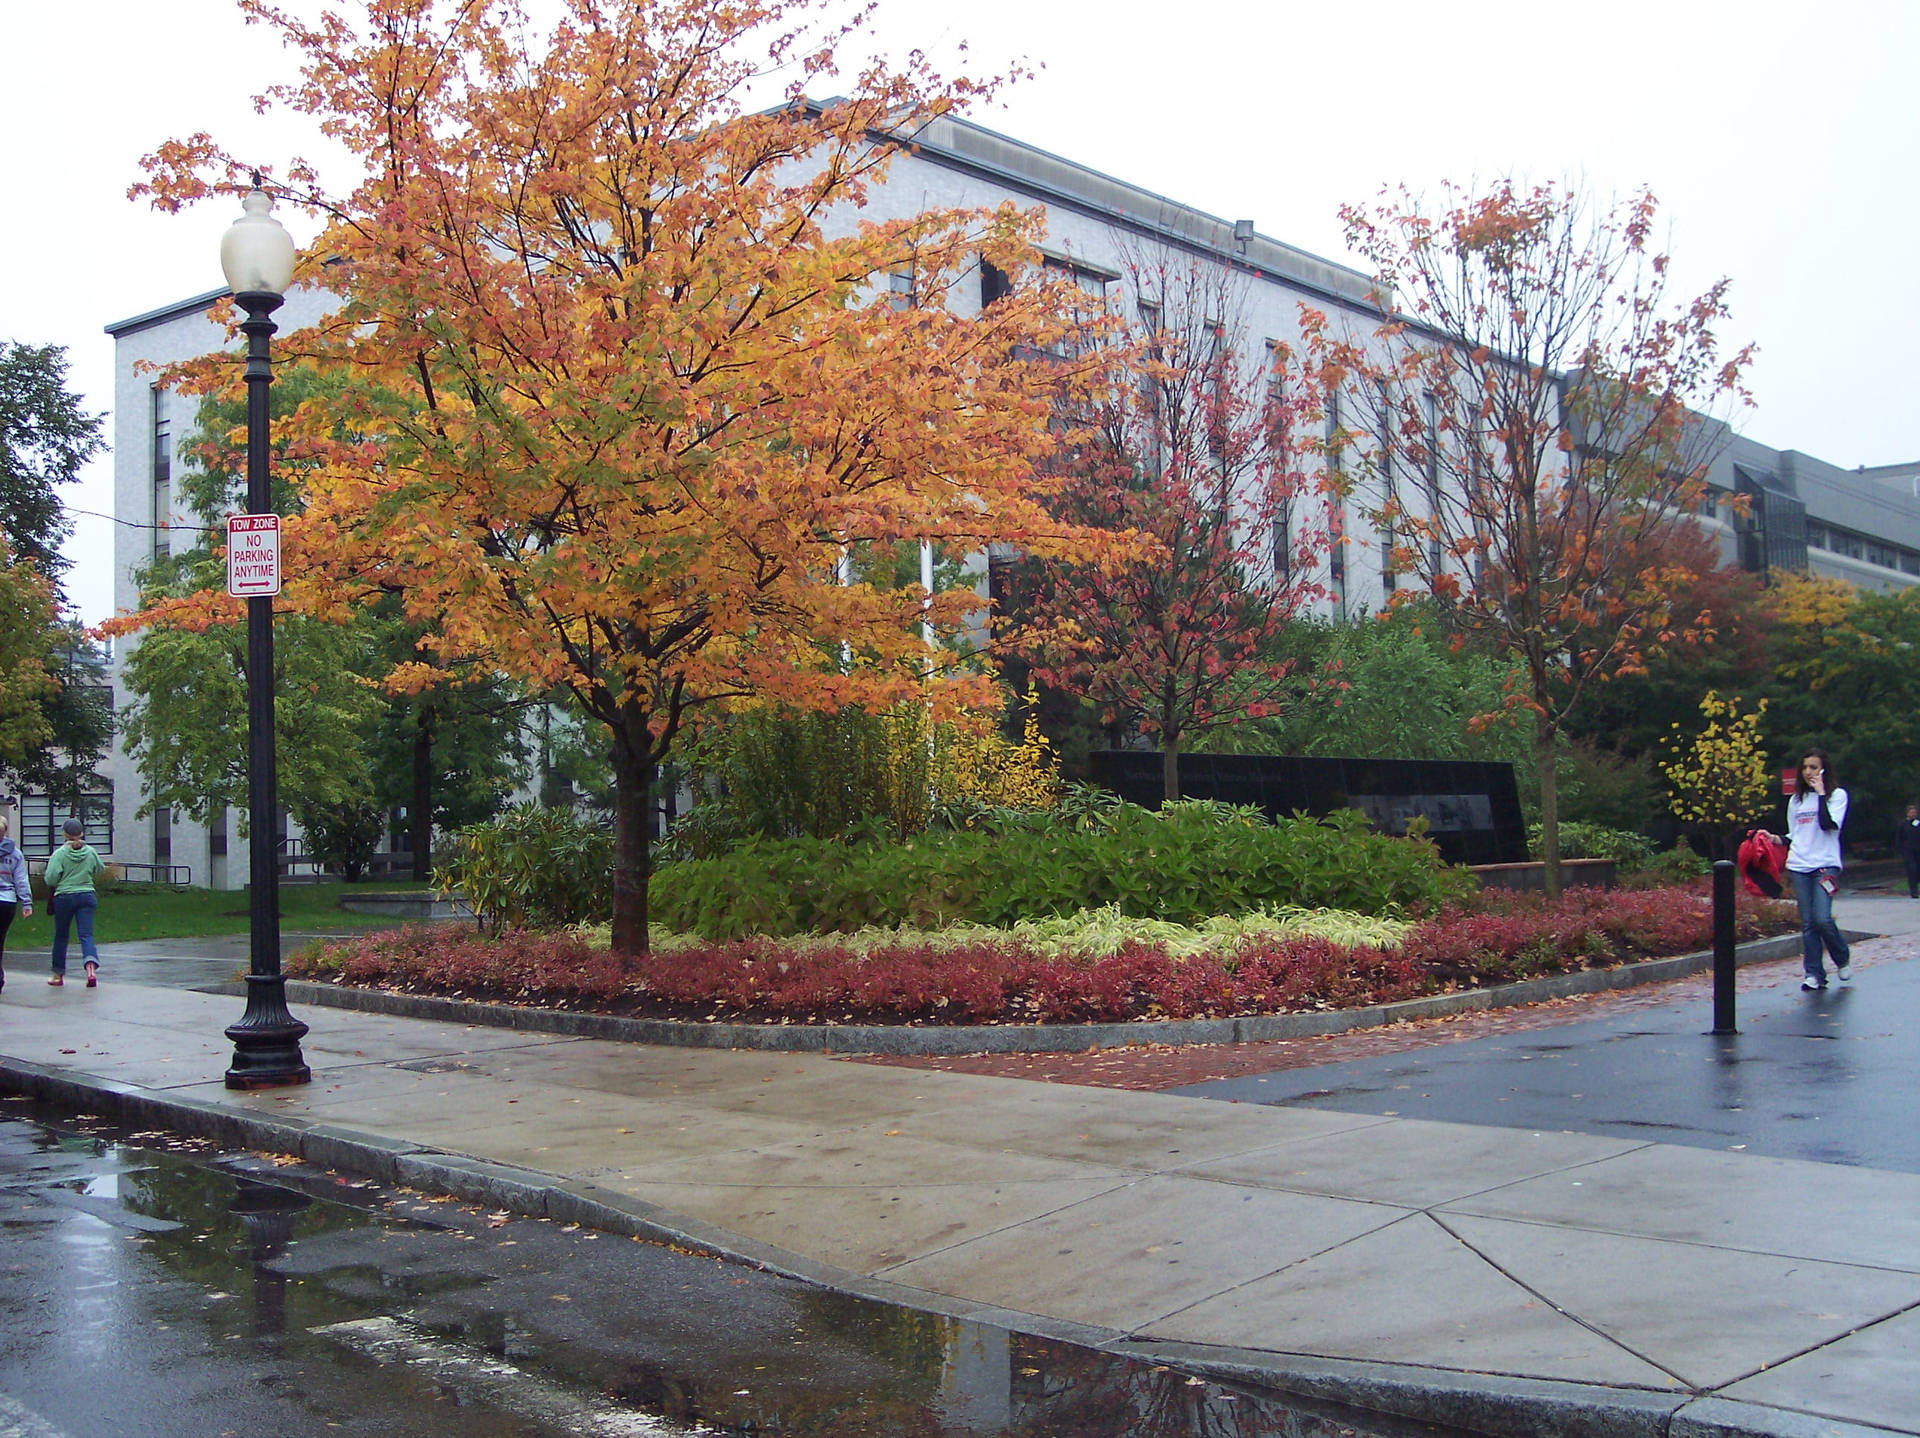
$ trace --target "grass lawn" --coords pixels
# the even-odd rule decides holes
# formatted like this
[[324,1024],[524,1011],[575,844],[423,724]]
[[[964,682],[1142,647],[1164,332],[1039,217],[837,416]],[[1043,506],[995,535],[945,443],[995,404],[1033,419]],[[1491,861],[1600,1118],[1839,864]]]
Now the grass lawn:
[[[224,891],[117,882],[101,886],[95,926],[96,939],[100,944],[249,932],[248,891]],[[278,889],[283,932],[389,927],[396,921],[386,916],[352,914],[338,907],[340,898],[348,894],[428,890],[430,885],[412,881],[384,880],[353,885],[336,882],[283,884]],[[16,919],[6,937],[9,948],[49,948],[53,940],[49,909],[37,902],[33,919]]]

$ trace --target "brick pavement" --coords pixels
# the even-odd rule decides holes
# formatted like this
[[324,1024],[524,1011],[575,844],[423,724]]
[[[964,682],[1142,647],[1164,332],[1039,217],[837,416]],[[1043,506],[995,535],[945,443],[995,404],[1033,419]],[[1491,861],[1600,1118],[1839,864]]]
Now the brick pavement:
[[[1710,971],[1658,984],[1323,1036],[1249,1043],[1179,1047],[1153,1043],[1069,1053],[849,1057],[855,1062],[1140,1091],[1162,1091],[1210,1081],[1387,1055],[1434,1045],[1602,1019],[1626,1012],[1692,1001],[1710,1015],[1713,976]],[[1741,968],[1736,979],[1738,992],[1754,992],[1797,983],[1802,967],[1798,956]],[[1856,969],[1920,952],[1920,937],[1898,935],[1860,942],[1853,949]]]

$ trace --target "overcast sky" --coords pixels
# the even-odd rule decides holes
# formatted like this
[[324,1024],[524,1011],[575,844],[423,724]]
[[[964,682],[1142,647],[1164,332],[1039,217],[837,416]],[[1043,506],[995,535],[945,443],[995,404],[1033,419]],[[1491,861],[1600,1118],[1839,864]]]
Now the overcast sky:
[[[1733,279],[1728,348],[1750,339],[1760,345],[1746,434],[1848,467],[1920,459],[1910,339],[1920,328],[1920,232],[1914,161],[1920,121],[1920,4],[1910,0],[1830,0],[1816,7],[1759,0],[1617,0],[1602,8],[1472,0],[1377,0],[1363,8],[1280,0],[1148,4],[1140,0],[882,0],[880,37],[889,52],[922,47],[947,68],[991,72],[1022,58],[1039,72],[976,119],[1026,141],[1330,258],[1346,260],[1336,209],[1402,180],[1417,189],[1478,176],[1576,177],[1604,196],[1648,184],[1663,204],[1679,286],[1691,295],[1723,275]],[[67,347],[73,385],[96,411],[112,407],[110,323],[220,286],[217,244],[234,208],[223,203],[175,218],[125,200],[140,156],[165,139],[209,129],[237,153],[316,152],[303,130],[252,114],[250,95],[293,69],[270,33],[243,24],[231,0],[114,0],[33,6],[11,0],[0,61],[0,188],[10,202],[0,234],[0,338]],[[112,499],[108,458],[65,494],[77,522],[70,593],[90,623],[109,613],[111,533]]]

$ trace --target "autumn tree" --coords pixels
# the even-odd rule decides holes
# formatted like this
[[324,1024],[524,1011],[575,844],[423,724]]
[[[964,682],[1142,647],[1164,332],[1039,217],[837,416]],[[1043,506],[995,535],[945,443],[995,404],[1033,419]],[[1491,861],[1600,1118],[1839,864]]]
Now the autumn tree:
[[1772,777],[1760,729],[1768,703],[1762,698],[1750,709],[1743,709],[1740,698],[1709,690],[1699,702],[1698,713],[1704,725],[1696,732],[1688,733],[1676,722],[1663,747],[1667,756],[1659,765],[1669,787],[1671,811],[1684,823],[1708,829],[1713,839],[1713,858],[1732,858],[1738,832],[1763,816],[1773,791]]
[[1703,622],[1691,638],[1677,630],[1669,642],[1643,647],[1642,662],[1630,672],[1617,672],[1587,695],[1578,710],[1568,713],[1566,729],[1571,736],[1629,757],[1654,756],[1676,722],[1690,730],[1697,720],[1700,696],[1705,690],[1752,695],[1764,693],[1773,672],[1775,609],[1758,576],[1722,560],[1719,536],[1705,525],[1676,531],[1667,539],[1676,570],[1668,605],[1672,613],[1699,616]]
[[1152,540],[1151,550],[1132,560],[1094,566],[1039,562],[1026,577],[1027,649],[1039,680],[1094,702],[1109,722],[1152,737],[1163,754],[1163,797],[1178,800],[1181,748],[1219,726],[1271,712],[1285,666],[1262,658],[1280,629],[1319,591],[1309,578],[1320,533],[1314,521],[1315,488],[1297,466],[1292,436],[1303,389],[1284,348],[1249,353],[1233,283],[1223,269],[1162,254],[1126,257],[1123,287],[1138,299],[1137,315],[1105,343],[1102,355],[1113,376],[1087,411],[1072,415],[1080,441],[1059,456],[1061,514],[1077,523],[1139,533]]
[[1746,400],[1739,381],[1751,349],[1723,353],[1715,328],[1727,317],[1725,280],[1690,300],[1671,293],[1667,257],[1655,248],[1656,201],[1644,190],[1609,208],[1567,185],[1497,182],[1479,193],[1446,187],[1434,208],[1402,189],[1342,211],[1349,245],[1374,267],[1383,319],[1369,333],[1352,333],[1316,316],[1311,349],[1324,385],[1357,420],[1353,441],[1372,519],[1391,546],[1392,567],[1451,606],[1459,623],[1513,654],[1523,673],[1511,703],[1531,713],[1548,892],[1560,891],[1555,758],[1566,719],[1607,676],[1635,669],[1649,648],[1705,630],[1702,615],[1676,612],[1672,541],[1705,499],[1704,470],[1723,428],[1704,417],[1717,407]]
[[[821,22],[824,0],[562,0],[545,35],[507,1],[377,0],[309,25],[255,0],[241,3],[303,58],[303,78],[263,100],[309,116],[360,165],[348,188],[324,187],[314,166],[260,167],[272,188],[325,219],[299,275],[338,294],[338,309],[287,344],[339,380],[339,394],[291,421],[316,463],[304,479],[306,509],[285,532],[290,604],[335,617],[375,589],[395,594],[423,631],[421,659],[394,677],[425,682],[451,657],[486,664],[535,690],[564,687],[609,736],[615,783],[614,949],[627,954],[646,947],[650,779],[697,706],[770,695],[800,706],[882,705],[929,685],[919,592],[836,582],[836,559],[847,546],[929,540],[954,555],[1005,539],[1053,555],[1099,543],[1046,511],[1032,471],[1051,445],[1048,398],[1072,373],[1047,359],[1063,323],[1057,288],[1029,275],[1037,217],[950,211],[861,223],[857,207],[919,127],[994,88],[936,77],[917,55],[898,70],[872,63],[828,106],[806,99],[860,30]],[[237,190],[250,165],[199,135],[160,147],[138,189],[166,209]],[[948,300],[982,257],[1018,280],[1013,295],[981,311]],[[964,590],[931,597],[935,625],[956,627],[979,601]],[[940,697],[983,680],[951,676]],[[765,94],[768,75],[786,77],[785,95]]]

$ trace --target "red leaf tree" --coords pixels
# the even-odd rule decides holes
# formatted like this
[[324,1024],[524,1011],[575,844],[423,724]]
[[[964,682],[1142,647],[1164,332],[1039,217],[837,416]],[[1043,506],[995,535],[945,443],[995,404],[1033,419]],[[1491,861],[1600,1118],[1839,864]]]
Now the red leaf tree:
[[1343,331],[1317,316],[1310,326],[1310,354],[1322,384],[1360,424],[1332,441],[1359,454],[1358,477],[1367,485],[1370,517],[1390,543],[1393,566],[1448,603],[1458,622],[1517,658],[1525,680],[1510,702],[1532,712],[1548,892],[1560,890],[1555,757],[1565,719],[1599,681],[1637,668],[1644,653],[1684,632],[1703,635],[1710,617],[1675,610],[1682,536],[1707,496],[1705,470],[1726,429],[1706,416],[1747,399],[1740,380],[1752,349],[1723,353],[1715,330],[1727,317],[1725,280],[1690,300],[1671,294],[1667,258],[1654,247],[1656,202],[1645,190],[1608,209],[1568,185],[1521,186],[1504,180],[1477,194],[1447,187],[1432,210],[1402,188],[1370,208],[1343,208],[1349,246],[1372,262],[1386,319],[1367,335]]
[[1154,738],[1163,756],[1164,798],[1178,799],[1181,747],[1215,727],[1272,712],[1285,666],[1261,658],[1280,629],[1320,592],[1310,576],[1327,540],[1318,487],[1296,464],[1295,420],[1310,404],[1289,351],[1280,345],[1249,355],[1234,281],[1217,267],[1162,256],[1126,256],[1124,289],[1138,297],[1138,313],[1102,344],[1108,383],[1073,415],[1075,442],[1060,458],[1059,515],[1073,523],[1143,535],[1149,550],[1137,557],[1086,567],[1040,561],[1028,575],[1026,651],[1043,681],[1097,703],[1107,719]]

